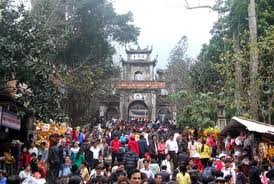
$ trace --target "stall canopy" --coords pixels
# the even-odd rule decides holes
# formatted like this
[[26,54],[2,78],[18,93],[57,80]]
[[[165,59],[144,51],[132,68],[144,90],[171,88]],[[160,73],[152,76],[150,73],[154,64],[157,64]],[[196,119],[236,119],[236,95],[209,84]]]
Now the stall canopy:
[[227,133],[231,134],[231,136],[237,136],[240,132],[241,130],[246,129],[251,132],[255,132],[263,134],[267,134],[273,136],[274,136],[274,126],[272,125],[267,124],[259,122],[246,119],[237,117],[233,117],[228,125],[221,131],[221,135],[227,135]]

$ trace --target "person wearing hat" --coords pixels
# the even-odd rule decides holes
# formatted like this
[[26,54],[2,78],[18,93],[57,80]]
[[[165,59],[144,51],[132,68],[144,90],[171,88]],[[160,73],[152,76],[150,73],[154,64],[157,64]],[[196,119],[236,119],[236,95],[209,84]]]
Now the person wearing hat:
[[201,171],[203,171],[204,168],[201,162],[200,158],[200,154],[199,153],[195,153],[192,157],[191,159],[193,163],[193,164],[198,166],[198,170]]
[[138,143],[135,139],[135,135],[133,134],[131,134],[130,137],[128,144],[128,148],[134,152],[138,157],[139,155],[139,147]]
[[225,179],[222,177],[217,177],[215,180],[215,184],[225,184],[226,183],[226,179]]
[[217,161],[216,165],[216,169],[219,171],[221,171],[225,164],[224,163],[224,159],[225,161],[226,154],[222,153],[217,157],[219,157],[219,161]]

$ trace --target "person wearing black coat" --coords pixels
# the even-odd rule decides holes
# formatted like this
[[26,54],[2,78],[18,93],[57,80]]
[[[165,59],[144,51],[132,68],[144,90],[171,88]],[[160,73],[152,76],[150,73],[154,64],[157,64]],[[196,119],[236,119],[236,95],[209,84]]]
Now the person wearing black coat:
[[251,166],[249,170],[249,184],[261,184],[261,182],[259,170],[257,166],[258,162],[254,160],[251,162]]
[[247,179],[243,172],[242,171],[242,166],[240,165],[236,165],[236,184],[246,184],[247,183]]
[[127,173],[129,173],[133,170],[136,169],[138,160],[138,159],[137,155],[132,151],[130,150],[126,153],[125,154],[123,158],[123,160],[125,167],[125,171],[126,169]]
[[140,136],[140,140],[138,141],[139,151],[139,157],[142,158],[144,157],[146,152],[148,152],[148,147],[146,139],[145,140],[144,135],[141,134]]
[[93,153],[89,148],[85,153],[85,159],[89,165],[91,170],[92,167],[93,165]]
[[151,157],[151,158],[156,160],[157,162],[158,160],[158,147],[157,136],[155,135],[152,136],[152,141],[149,143],[148,150]]
[[58,177],[60,165],[61,165],[61,157],[62,159],[60,152],[61,154],[60,149],[57,145],[57,140],[54,140],[53,142],[53,146],[49,148],[48,160],[49,166],[49,173],[48,175],[50,180],[54,180],[53,181]]

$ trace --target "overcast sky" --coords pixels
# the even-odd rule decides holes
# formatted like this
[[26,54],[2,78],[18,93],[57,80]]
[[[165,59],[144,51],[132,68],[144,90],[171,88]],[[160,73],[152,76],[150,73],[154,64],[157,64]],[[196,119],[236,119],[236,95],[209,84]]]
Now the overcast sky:
[[[210,31],[214,23],[217,19],[217,14],[209,9],[201,9],[189,10],[184,7],[186,7],[185,0],[113,0],[114,7],[117,13],[124,13],[131,11],[134,16],[134,24],[139,27],[140,27],[141,31],[138,42],[141,47],[144,47],[153,45],[153,52],[152,57],[158,56],[158,64],[157,68],[164,68],[168,61],[167,60],[169,53],[183,35],[188,36],[189,44],[188,55],[195,57],[198,55],[201,48],[201,45],[208,42],[210,38]],[[211,5],[215,0],[189,0],[188,1],[190,5],[198,5],[200,1],[200,5]],[[122,55],[125,56],[124,49],[123,47],[117,47],[118,54],[114,59],[118,61],[118,55]]]

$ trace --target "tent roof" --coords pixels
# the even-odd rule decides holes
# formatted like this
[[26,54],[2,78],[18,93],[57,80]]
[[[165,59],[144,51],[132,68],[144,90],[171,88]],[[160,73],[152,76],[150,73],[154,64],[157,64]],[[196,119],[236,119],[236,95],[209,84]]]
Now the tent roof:
[[259,122],[242,118],[237,117],[233,117],[228,125],[221,131],[221,135],[225,135],[229,132],[233,133],[234,134],[239,133],[241,128],[245,128],[249,131],[254,132],[265,134],[267,134],[274,135],[274,126],[272,125],[266,124]]

